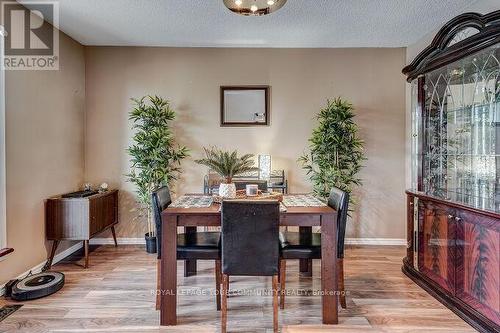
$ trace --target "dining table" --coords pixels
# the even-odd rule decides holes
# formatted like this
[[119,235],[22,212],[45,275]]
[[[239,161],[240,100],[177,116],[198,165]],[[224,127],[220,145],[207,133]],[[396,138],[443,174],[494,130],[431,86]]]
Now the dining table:
[[[204,207],[167,207],[162,213],[162,252],[159,275],[160,283],[160,325],[164,326],[177,325],[177,234],[180,227],[184,227],[186,231],[193,232],[198,227],[221,227],[221,205],[215,201]],[[321,285],[320,296],[322,300],[322,324],[338,324],[338,298],[339,294],[337,280],[337,211],[326,205],[322,206],[287,206],[286,209],[280,210],[280,226],[293,227],[298,227],[304,232],[316,226],[320,227],[321,233]],[[190,263],[192,269],[196,264]]]

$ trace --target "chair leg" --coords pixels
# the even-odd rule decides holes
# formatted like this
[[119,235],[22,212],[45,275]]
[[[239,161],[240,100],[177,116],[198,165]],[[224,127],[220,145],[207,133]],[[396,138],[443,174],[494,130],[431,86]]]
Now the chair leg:
[[278,289],[279,291],[278,275],[274,275],[272,278],[273,298],[273,332],[276,333],[278,332]]
[[156,310],[160,310],[160,273],[161,261],[159,258],[157,261],[157,281],[156,300]]
[[346,307],[346,299],[344,281],[344,269],[343,258],[339,258],[338,260],[337,258],[338,281],[338,285],[340,292],[340,298],[339,296],[341,308],[345,309]]
[[280,309],[284,309],[285,302],[285,298],[286,290],[285,291],[286,285],[286,260],[282,259],[281,261],[280,259],[280,270],[279,268],[280,276],[279,280],[280,284]]
[[221,309],[222,312],[221,317],[221,333],[226,333],[227,327],[227,295],[229,287],[229,284],[228,275],[224,274],[222,274],[222,288]]
[[220,311],[221,309],[221,262],[220,260],[216,260],[215,263],[215,270],[216,290],[216,299],[217,311]]

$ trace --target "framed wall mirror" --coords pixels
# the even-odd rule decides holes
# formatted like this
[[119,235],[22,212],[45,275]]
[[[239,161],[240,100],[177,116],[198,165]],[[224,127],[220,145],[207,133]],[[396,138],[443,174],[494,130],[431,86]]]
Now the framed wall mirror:
[[220,86],[221,102],[221,126],[264,126],[269,125],[269,90],[270,86]]

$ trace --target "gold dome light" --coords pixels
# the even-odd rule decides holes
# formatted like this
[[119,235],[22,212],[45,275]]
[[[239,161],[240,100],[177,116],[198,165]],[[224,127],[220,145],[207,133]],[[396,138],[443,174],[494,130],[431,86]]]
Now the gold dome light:
[[281,8],[285,4],[287,0],[223,0],[224,5],[230,10],[235,13],[242,15],[249,16],[257,16],[266,15],[274,12]]

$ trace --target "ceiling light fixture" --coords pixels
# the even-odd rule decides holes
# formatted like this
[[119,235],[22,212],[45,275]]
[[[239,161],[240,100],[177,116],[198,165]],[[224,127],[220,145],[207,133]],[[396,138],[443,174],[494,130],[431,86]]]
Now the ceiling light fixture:
[[250,16],[260,16],[269,14],[274,12],[278,10],[283,7],[287,0],[222,0],[224,4],[227,8],[233,12],[241,15]]

